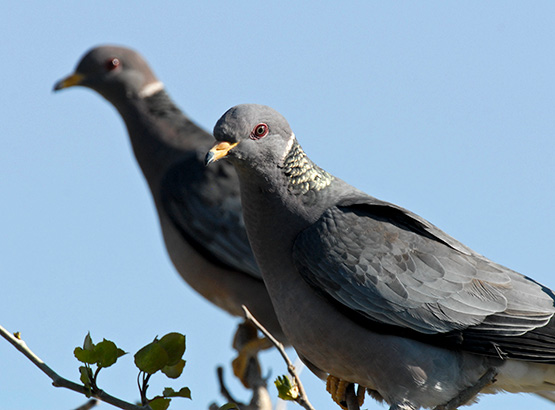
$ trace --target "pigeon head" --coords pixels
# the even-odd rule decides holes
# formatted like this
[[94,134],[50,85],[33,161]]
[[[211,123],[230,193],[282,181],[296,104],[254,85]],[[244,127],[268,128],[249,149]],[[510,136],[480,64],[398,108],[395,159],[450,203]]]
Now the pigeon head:
[[127,48],[114,46],[100,46],[92,49],[86,53],[78,64],[74,73],[57,82],[54,87],[54,91],[74,86],[83,86],[91,89],[99,93],[109,101],[115,104],[119,99],[147,97],[162,89],[163,85],[156,77],[146,62],[139,53]]
[[207,165],[222,158],[227,157],[236,165],[247,164],[251,167],[264,164],[268,166],[280,166],[284,157],[290,149],[295,137],[286,119],[276,111],[268,106],[252,104],[242,104],[231,108],[219,119],[214,128],[214,136],[219,142],[207,153],[206,160]]
[[206,165],[225,157],[230,159],[238,171],[243,170],[251,177],[256,174],[262,177],[264,181],[280,184],[269,175],[281,174],[281,181],[285,181],[288,191],[294,195],[304,195],[310,192],[317,192],[329,186],[333,177],[310,160],[298,142],[287,121],[283,116],[273,109],[267,106],[251,104],[245,104],[236,106],[227,111],[218,121],[214,129],[214,136],[218,141],[207,154],[205,160]]

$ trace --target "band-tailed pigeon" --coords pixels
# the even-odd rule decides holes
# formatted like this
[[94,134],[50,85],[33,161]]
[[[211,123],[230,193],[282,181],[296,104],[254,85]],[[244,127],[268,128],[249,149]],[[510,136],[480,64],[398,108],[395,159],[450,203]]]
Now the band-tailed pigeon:
[[167,250],[176,269],[189,285],[211,302],[235,316],[243,316],[241,305],[246,305],[265,327],[282,342],[286,342],[280,327],[248,242],[241,213],[238,179],[232,165],[223,162],[216,168],[205,168],[203,160],[206,152],[214,142],[213,137],[185,116],[174,103],[141,55],[127,48],[111,46],[100,46],[92,49],[83,56],[74,73],[58,82],[53,89],[57,90],[79,85],[95,90],[116,108],[125,122],[136,158],[148,183],[158,214]]
[[479,393],[555,391],[555,349],[554,296],[551,290],[533,280],[479,255],[422,218],[400,207],[371,197],[318,167],[305,154],[284,117],[269,107],[257,105],[239,105],[227,111],[216,124],[213,134],[219,142],[207,153],[206,164],[227,156],[234,165],[239,175],[245,223],[252,247],[285,334],[298,352],[315,367],[346,382],[356,383],[369,389],[372,395],[389,403],[391,409],[454,408],[470,401]]

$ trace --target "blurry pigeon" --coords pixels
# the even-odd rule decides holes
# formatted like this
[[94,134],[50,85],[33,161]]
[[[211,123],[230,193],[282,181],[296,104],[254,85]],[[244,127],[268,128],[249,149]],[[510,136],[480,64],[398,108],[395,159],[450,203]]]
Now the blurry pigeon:
[[531,279],[491,261],[469,249],[422,218],[402,208],[367,195],[315,165],[303,151],[285,118],[269,107],[257,105],[239,105],[226,112],[215,125],[214,134],[218,142],[206,156],[207,164],[227,156],[235,166],[240,180],[244,217],[250,241],[284,332],[295,349],[314,366],[345,382],[356,383],[367,388],[373,396],[389,403],[390,409],[453,408],[472,401],[478,393],[555,391],[555,351],[554,296],[552,291]]
[[126,124],[135,156],[149,185],[158,214],[167,250],[176,269],[189,285],[211,302],[235,316],[243,316],[241,305],[246,305],[265,327],[281,341],[285,340],[248,242],[241,213],[238,179],[232,165],[225,162],[214,168],[205,168],[203,160],[206,152],[214,142],[213,137],[194,123],[178,109],[143,58],[136,52],[126,48],[102,45],[87,52],[78,64],[75,73],[59,81],[53,89],[58,90],[77,85],[89,88],[99,93],[117,109]]

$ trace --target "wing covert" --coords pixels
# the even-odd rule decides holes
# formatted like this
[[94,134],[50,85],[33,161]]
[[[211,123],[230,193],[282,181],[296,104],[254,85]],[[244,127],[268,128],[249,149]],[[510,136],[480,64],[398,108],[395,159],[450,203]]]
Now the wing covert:
[[192,160],[185,160],[173,166],[166,174],[161,187],[162,202],[165,210],[176,226],[192,245],[203,255],[214,262],[222,264],[235,270],[241,271],[259,279],[262,278],[249,244],[243,220],[237,178],[235,172],[230,164],[224,162],[218,163],[209,168],[204,168],[201,158]]
[[299,234],[294,245],[294,257],[300,273],[312,287],[346,311],[375,323],[403,328],[425,335],[444,334],[472,329],[477,336],[494,331],[498,335],[518,335],[547,324],[555,311],[552,298],[543,291],[541,286],[521,275],[476,254],[421,218],[415,219],[408,211],[377,201],[369,204],[361,203],[329,208],[317,222]]

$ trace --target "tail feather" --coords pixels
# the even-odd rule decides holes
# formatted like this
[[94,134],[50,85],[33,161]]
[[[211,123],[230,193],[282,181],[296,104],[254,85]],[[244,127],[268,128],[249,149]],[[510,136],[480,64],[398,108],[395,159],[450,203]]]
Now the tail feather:
[[535,394],[541,397],[554,403],[555,403],[555,391],[543,391],[541,392],[536,392]]

